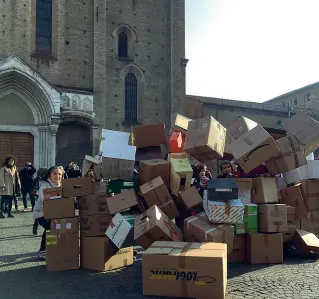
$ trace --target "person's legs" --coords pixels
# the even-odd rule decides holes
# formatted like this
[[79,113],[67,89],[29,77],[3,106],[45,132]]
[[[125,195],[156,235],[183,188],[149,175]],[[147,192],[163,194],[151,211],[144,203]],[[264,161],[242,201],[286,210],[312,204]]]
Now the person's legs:
[[34,220],[33,229],[33,235],[37,235],[38,229],[39,224],[38,219],[36,219]]
[[35,205],[35,198],[32,193],[32,190],[28,190],[28,195],[29,193],[32,208],[32,212]]
[[3,213],[4,213],[5,205],[5,200],[3,196],[1,196],[0,207],[0,219],[4,219],[5,217]]
[[50,221],[45,219],[43,217],[37,219],[39,224],[44,228],[44,231],[42,237],[40,248],[38,255],[39,258],[41,259],[45,259],[46,240],[46,230],[49,230],[50,228]]
[[[13,198],[15,206],[15,210],[18,211],[18,200],[16,196],[13,196]],[[10,212],[12,208],[12,199],[11,201],[11,207]]]
[[24,188],[22,188],[22,195],[23,201],[24,209],[27,209],[27,195],[28,191]]
[[3,195],[4,201],[6,204],[7,202],[7,206],[8,218],[13,218],[15,217],[11,214],[12,208],[12,204],[13,196],[9,195],[5,195],[4,197]]

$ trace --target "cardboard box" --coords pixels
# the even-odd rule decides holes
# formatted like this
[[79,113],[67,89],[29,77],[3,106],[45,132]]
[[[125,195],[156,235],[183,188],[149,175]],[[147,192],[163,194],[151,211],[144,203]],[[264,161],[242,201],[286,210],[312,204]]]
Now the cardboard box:
[[303,153],[303,148],[298,141],[295,135],[291,135],[280,139],[276,141],[277,144],[281,152],[278,156],[266,161],[265,164],[270,174],[274,175],[284,173],[300,167],[307,164],[306,158]]
[[182,202],[183,208],[184,206],[186,210],[190,210],[190,209],[199,205],[202,203],[202,199],[195,186],[192,187],[184,191],[180,192],[179,197],[179,201]]
[[107,197],[108,196],[103,193],[96,193],[96,194],[84,197],[78,197],[77,199],[79,212],[80,216],[95,215],[109,215],[110,213],[107,206]]
[[183,137],[181,132],[173,132],[170,137],[169,140],[169,144],[170,152],[173,153],[182,153],[184,152],[184,148],[185,138],[183,141]]
[[43,189],[44,200],[54,200],[63,198],[62,189],[61,187],[55,187],[57,188],[53,188]]
[[144,160],[163,159],[167,153],[167,149],[165,145],[160,145],[162,146],[157,146],[141,148],[137,148],[136,151],[135,161],[138,162]]
[[274,232],[286,232],[288,231],[287,224],[287,206],[284,204],[263,204],[258,206],[258,228],[259,232],[265,232],[269,233]]
[[282,233],[283,243],[289,242],[293,240],[296,230],[296,225],[289,223],[288,224],[288,231]]
[[197,216],[199,215],[189,217],[184,220],[184,238],[186,242],[206,242],[223,243],[227,245],[227,251],[232,253],[233,248],[234,232],[234,228],[230,225],[218,225],[210,223],[205,213],[205,215]]
[[78,234],[79,230],[79,223],[78,218],[67,218],[63,219],[52,219],[51,222],[51,234],[55,235],[60,234]]
[[129,233],[132,228],[128,221],[126,221],[124,217],[119,213],[117,213],[112,219],[110,225],[107,229],[105,234],[106,234],[117,248],[120,248],[127,237]]
[[83,161],[82,170],[82,175],[87,175],[87,173],[91,170],[89,169],[93,169],[94,178],[96,179],[100,179],[101,177],[101,162],[99,159],[95,159],[95,158],[88,155],[86,155]]
[[216,201],[221,200],[227,200],[238,199],[238,189],[237,185],[235,181],[231,179],[212,179],[207,182],[208,196],[208,200]]
[[295,134],[298,140],[304,147],[304,155],[306,156],[316,150],[319,146],[319,122],[318,122],[309,116],[304,112],[299,112],[291,118],[285,121],[282,126],[287,132],[291,134]]
[[107,188],[107,182],[105,181],[96,181],[92,182],[93,186],[93,194],[98,193],[102,193],[106,194]]
[[228,263],[244,263],[246,259],[246,235],[235,235],[234,237],[233,248],[232,252],[228,253]]
[[93,188],[92,178],[88,177],[83,177],[81,178],[74,178],[62,180],[62,188],[64,197],[75,197],[92,195],[94,193]]
[[306,201],[308,208],[309,211],[315,211],[319,210],[319,199],[318,201],[319,193],[319,180],[303,180],[302,183],[303,189],[306,196]]
[[234,178],[232,179],[236,182],[238,189],[238,199],[244,204],[251,204],[251,200],[252,184],[252,179],[250,178]]
[[255,204],[245,204],[244,207],[244,214],[243,221],[242,223],[234,224],[235,234],[257,233],[258,233],[258,206]]
[[46,267],[47,271],[59,271],[77,269],[79,268],[79,234],[61,234],[55,235],[47,232],[46,237]]
[[47,219],[53,219],[70,218],[75,217],[75,203],[74,198],[62,198],[64,199],[49,200],[45,200],[43,203],[43,208],[44,218]]
[[118,250],[108,238],[105,236],[103,237],[85,237],[81,239],[81,267],[85,269],[94,270],[103,272],[105,271],[109,271],[129,266],[133,264],[133,247],[125,248]]
[[188,129],[189,122],[193,120],[192,119],[187,117],[180,114],[177,114],[175,119],[174,128],[177,129],[182,132],[186,132]]
[[134,172],[135,158],[135,150],[130,150],[130,152],[126,154],[125,152],[123,155],[124,159],[120,159],[108,157],[103,157],[103,163],[102,161],[103,169],[103,177],[109,179],[115,180],[117,179],[128,180],[132,180]]
[[264,177],[260,177],[258,178],[253,178],[252,200],[252,203],[257,204],[271,203],[275,203],[278,202],[278,194],[276,186],[276,183],[274,178]]
[[215,243],[207,243],[203,244],[199,243],[167,242],[155,242],[152,247],[145,251],[143,257],[142,264],[143,296],[159,296],[189,298],[205,298],[218,299],[225,298],[227,281],[227,253],[225,244]]
[[204,195],[203,202],[203,206],[209,220],[214,223],[225,223],[230,224],[241,223],[243,220],[244,210],[244,206],[239,199],[225,201],[211,201],[207,199],[207,190],[205,190]]
[[[237,139],[232,141],[228,146],[229,151],[234,157],[245,172],[248,173],[264,162],[270,159],[270,158],[278,156],[280,152],[279,148],[275,141],[265,129],[261,126],[257,125],[246,133]],[[236,120],[231,126],[242,126]]]
[[124,190],[131,189],[135,189],[133,190],[138,191],[138,187],[136,185],[133,181],[117,180],[111,180],[107,186],[107,194],[113,194],[111,193],[117,194],[121,193]]
[[179,215],[179,212],[173,200],[173,199],[164,183],[160,176],[143,185],[140,187],[141,193],[149,207],[156,205],[171,219],[173,219]]
[[283,256],[282,235],[281,233],[267,234],[257,233],[259,234],[248,234],[246,238],[246,259],[248,263],[253,264],[278,264],[283,263]]
[[80,219],[80,230],[81,236],[101,236],[105,235],[105,233],[111,222],[112,218],[110,215],[91,215],[89,216],[81,216]]
[[319,240],[314,234],[301,230],[297,229],[293,239],[292,241],[297,249],[303,253],[305,253],[314,252],[319,253]]
[[128,190],[123,190],[122,193],[116,195],[111,197],[108,197],[106,201],[107,201],[107,205],[110,213],[112,215],[116,214],[116,213],[124,211],[130,208],[138,205],[138,201],[137,196],[134,190],[132,189],[126,189]]
[[134,240],[141,246],[145,249],[149,247],[155,241],[161,240],[166,241],[183,241],[183,237],[182,233],[176,225],[155,205],[154,205],[142,214],[136,217],[134,223]]
[[144,160],[140,161],[139,166],[139,185],[142,185],[160,176],[168,189],[170,186],[170,178],[171,166],[170,162],[167,161],[162,159],[155,159],[151,160]]
[[146,124],[148,125],[144,125],[134,126],[133,129],[134,141],[134,145],[139,148],[142,147],[158,146],[162,144],[166,144],[165,125],[163,124]]
[[309,217],[309,210],[306,198],[306,193],[304,192],[303,185],[301,184],[297,184],[297,185],[285,188],[280,191],[281,197],[281,203],[294,207],[295,207],[295,220],[303,219]]
[[171,166],[170,183],[170,187],[172,194],[178,196],[179,192],[182,191],[186,190],[191,187],[192,178],[193,174],[193,170],[190,164],[186,154],[182,153],[183,154],[169,154],[168,157],[169,162],[170,160]]
[[296,220],[296,214],[295,207],[289,206],[287,206],[287,220],[288,222],[292,222]]
[[310,160],[312,161],[307,161],[307,171],[308,179],[319,179],[319,161],[317,160]]
[[208,116],[203,118],[191,121],[188,123],[188,127],[186,139],[184,147],[184,151],[199,161],[203,162],[222,158],[224,154],[226,133],[226,129],[216,120],[212,116]]

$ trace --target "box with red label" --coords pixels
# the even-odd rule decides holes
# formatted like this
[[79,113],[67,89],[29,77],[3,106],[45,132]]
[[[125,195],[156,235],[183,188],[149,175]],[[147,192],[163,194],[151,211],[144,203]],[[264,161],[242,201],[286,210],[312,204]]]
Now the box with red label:
[[154,205],[142,214],[136,217],[134,223],[134,240],[141,246],[145,249],[149,247],[153,242],[158,241],[183,241],[183,237],[182,233],[176,225],[155,205]]
[[76,178],[66,179],[62,181],[62,188],[64,197],[71,197],[86,196],[94,194],[93,189],[93,185],[92,178],[90,177],[83,177],[81,178]]

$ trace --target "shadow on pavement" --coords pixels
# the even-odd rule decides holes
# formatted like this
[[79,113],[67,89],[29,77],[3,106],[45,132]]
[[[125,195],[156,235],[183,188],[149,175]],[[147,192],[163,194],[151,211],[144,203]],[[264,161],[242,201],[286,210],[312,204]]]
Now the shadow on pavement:
[[34,238],[38,238],[42,237],[38,235],[39,236],[27,235],[17,235],[19,236],[14,236],[2,237],[0,238],[0,242],[3,241],[7,241],[16,240],[23,239]]
[[20,225],[18,226],[8,226],[0,227],[0,229],[7,229],[5,230],[9,229],[24,228],[30,227],[30,228],[34,225]]

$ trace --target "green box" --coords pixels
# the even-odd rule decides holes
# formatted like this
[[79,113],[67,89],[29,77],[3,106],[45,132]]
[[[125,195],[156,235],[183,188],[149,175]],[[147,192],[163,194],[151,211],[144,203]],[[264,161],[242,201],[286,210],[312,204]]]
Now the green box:
[[135,182],[130,181],[118,180],[111,180],[107,187],[107,193],[110,194],[112,193],[117,194],[121,193],[123,189],[134,189],[137,191],[138,189],[134,183]]
[[258,233],[258,206],[255,204],[245,204],[245,206],[243,222],[244,223],[234,224],[235,234],[255,233]]

